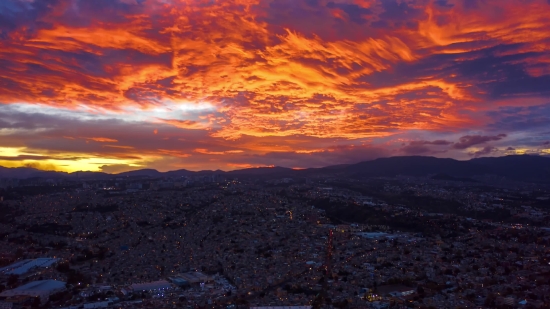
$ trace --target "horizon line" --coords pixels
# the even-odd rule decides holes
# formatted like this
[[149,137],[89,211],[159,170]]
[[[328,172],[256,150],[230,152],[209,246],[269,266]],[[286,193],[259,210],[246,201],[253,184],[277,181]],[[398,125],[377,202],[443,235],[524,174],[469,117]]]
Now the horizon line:
[[536,154],[524,153],[526,154],[518,154],[498,156],[479,157],[475,157],[464,160],[457,159],[449,157],[440,157],[416,155],[402,156],[394,156],[382,157],[354,162],[355,163],[342,163],[317,167],[288,167],[275,165],[255,166],[247,167],[239,169],[227,170],[218,169],[214,170],[189,170],[184,168],[175,170],[160,171],[153,168],[144,168],[126,171],[118,173],[111,173],[100,171],[83,170],[70,172],[51,170],[44,170],[26,166],[12,167],[0,166],[0,168],[9,169],[31,169],[42,172],[47,172],[64,173],[69,175],[79,173],[99,173],[109,175],[119,175],[132,172],[148,170],[154,171],[160,173],[167,173],[181,171],[183,170],[194,173],[207,172],[215,172],[219,171],[225,173],[245,170],[265,168],[271,169],[272,168],[282,168],[290,170],[299,171],[314,169],[321,169],[334,166],[351,165],[378,160],[379,159],[399,158],[410,157],[420,157],[440,159],[448,159],[463,162],[469,161],[477,159],[488,158],[517,157],[525,156],[542,157],[550,157],[550,155]]

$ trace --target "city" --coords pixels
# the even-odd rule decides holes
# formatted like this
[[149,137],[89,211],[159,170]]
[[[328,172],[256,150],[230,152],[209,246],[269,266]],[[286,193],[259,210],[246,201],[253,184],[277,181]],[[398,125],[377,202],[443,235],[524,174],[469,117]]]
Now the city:
[[0,309],[405,309],[550,309],[550,0],[0,0]]
[[3,180],[2,222],[0,226],[2,308],[25,306],[56,308],[246,308],[286,306],[306,306],[317,308],[517,308],[544,308],[550,304],[550,190],[546,184],[529,183],[491,186],[481,181],[406,176],[355,179],[321,176],[301,178],[249,176],[239,179],[220,174],[205,176],[151,178],[147,176],[131,176],[109,180],[36,179],[32,182]]

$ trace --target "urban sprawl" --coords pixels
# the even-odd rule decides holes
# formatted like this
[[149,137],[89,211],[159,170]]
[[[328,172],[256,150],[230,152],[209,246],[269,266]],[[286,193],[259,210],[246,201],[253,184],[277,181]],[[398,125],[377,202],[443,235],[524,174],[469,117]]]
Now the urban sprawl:
[[373,178],[356,180],[333,177],[293,178],[227,178],[216,174],[208,176],[169,178],[125,177],[108,180],[60,180],[56,179],[0,180],[0,308],[260,308],[265,307],[318,308],[550,308],[550,187],[535,184],[489,185],[485,182],[409,177]]

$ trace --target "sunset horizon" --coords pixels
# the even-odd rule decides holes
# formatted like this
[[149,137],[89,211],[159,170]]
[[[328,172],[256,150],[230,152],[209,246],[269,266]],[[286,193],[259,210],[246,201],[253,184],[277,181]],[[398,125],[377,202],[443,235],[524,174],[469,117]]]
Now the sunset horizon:
[[550,37],[549,0],[507,1],[444,0],[312,0],[294,1],[260,0],[107,0],[96,1],[56,0],[6,0],[0,6],[0,167],[25,167],[66,172],[89,171],[116,173],[140,169],[173,170],[232,170],[257,167],[278,166],[298,169],[357,163],[378,158],[415,155],[462,160],[525,154],[550,156]]

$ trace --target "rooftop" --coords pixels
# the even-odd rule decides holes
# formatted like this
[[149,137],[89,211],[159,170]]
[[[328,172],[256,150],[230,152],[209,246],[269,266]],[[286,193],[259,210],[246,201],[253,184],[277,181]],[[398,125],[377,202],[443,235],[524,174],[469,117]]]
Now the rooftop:
[[171,288],[172,287],[170,283],[169,282],[164,280],[159,281],[144,283],[131,284],[131,288],[135,291],[156,290]]
[[5,296],[22,295],[26,293],[49,292],[65,288],[66,283],[62,281],[52,280],[40,280],[38,281],[34,281],[18,287],[14,289],[10,290],[3,291],[0,296]]
[[39,258],[33,259],[23,260],[7,266],[2,268],[0,268],[0,272],[4,272],[7,274],[14,274],[19,275],[24,274],[31,270],[32,268],[37,267],[48,267],[56,263],[58,259],[54,258]]

